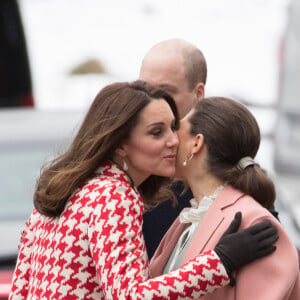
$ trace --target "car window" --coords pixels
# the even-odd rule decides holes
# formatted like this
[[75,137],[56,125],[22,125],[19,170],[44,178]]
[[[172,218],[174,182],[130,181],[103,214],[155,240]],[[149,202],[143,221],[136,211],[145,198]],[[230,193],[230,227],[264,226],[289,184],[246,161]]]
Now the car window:
[[33,207],[33,196],[36,180],[39,175],[41,166],[54,155],[49,154],[49,149],[45,147],[27,146],[21,145],[15,146],[8,147],[0,152],[0,200],[0,220],[11,219],[24,218],[28,217]]

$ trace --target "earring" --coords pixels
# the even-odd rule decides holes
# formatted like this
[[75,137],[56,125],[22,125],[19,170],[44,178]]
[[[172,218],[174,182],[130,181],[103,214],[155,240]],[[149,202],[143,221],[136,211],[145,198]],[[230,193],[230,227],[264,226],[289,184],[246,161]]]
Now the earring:
[[123,170],[126,171],[128,170],[128,166],[125,160],[123,160]]
[[186,158],[182,164],[184,167],[187,166],[188,161],[189,161],[193,158],[193,154],[192,154],[187,158]]

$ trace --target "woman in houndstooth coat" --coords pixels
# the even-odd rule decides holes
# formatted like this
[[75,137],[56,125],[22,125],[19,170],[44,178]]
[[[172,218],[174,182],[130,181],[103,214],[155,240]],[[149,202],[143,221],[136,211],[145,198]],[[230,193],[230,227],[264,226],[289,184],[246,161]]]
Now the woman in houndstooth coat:
[[[104,88],[96,97],[77,135],[67,151],[44,167],[38,180],[34,198],[35,207],[29,219],[18,257],[9,299],[161,299],[195,299],[229,283],[229,277],[232,271],[257,258],[259,254],[250,252],[246,260],[239,257],[238,252],[254,240],[235,238],[242,234],[249,235],[249,231],[237,232],[240,220],[236,217],[227,233],[216,248],[196,257],[180,268],[168,274],[149,279],[148,263],[142,231],[142,217],[144,210],[156,205],[170,196],[167,186],[168,178],[175,174],[175,163],[178,141],[176,130],[178,126],[177,110],[173,100],[168,94],[141,81],[130,83],[115,83]],[[273,241],[267,245],[264,255],[273,251],[277,232],[274,228],[272,235]],[[232,259],[234,265],[223,263],[228,257]]]

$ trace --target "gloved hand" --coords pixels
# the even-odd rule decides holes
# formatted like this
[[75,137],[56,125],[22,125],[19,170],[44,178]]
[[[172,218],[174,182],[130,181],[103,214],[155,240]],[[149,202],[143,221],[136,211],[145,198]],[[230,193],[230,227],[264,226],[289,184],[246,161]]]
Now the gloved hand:
[[238,232],[237,231],[241,223],[241,212],[236,213],[234,218],[230,225],[217,244],[214,250],[220,258],[230,278],[230,284],[234,286],[235,281],[232,276],[232,272],[257,259],[270,254],[274,252],[277,247],[273,245],[278,239],[277,229],[270,221],[266,220]]

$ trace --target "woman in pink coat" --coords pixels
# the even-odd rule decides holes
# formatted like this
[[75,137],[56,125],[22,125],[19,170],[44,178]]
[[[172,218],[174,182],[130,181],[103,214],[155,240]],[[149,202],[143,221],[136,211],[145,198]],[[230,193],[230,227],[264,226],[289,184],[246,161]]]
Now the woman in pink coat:
[[[272,206],[275,198],[275,187],[264,171],[254,160],[260,144],[260,133],[258,125],[252,114],[242,105],[230,99],[214,97],[201,100],[196,106],[181,122],[179,133],[180,143],[177,156],[176,177],[184,181],[192,190],[194,197],[191,201],[191,208],[185,208],[164,237],[150,263],[150,276],[156,276],[176,269],[193,257],[215,246],[220,237],[226,229],[236,211],[241,211],[243,216],[242,228],[255,224],[262,220],[269,220],[278,227],[279,235],[277,251],[267,257],[257,260],[232,275],[232,286],[227,286],[206,295],[200,299],[209,300],[223,299],[230,300],[300,300],[299,268],[297,251],[282,226],[268,211]],[[229,259],[228,266],[232,263]]]

